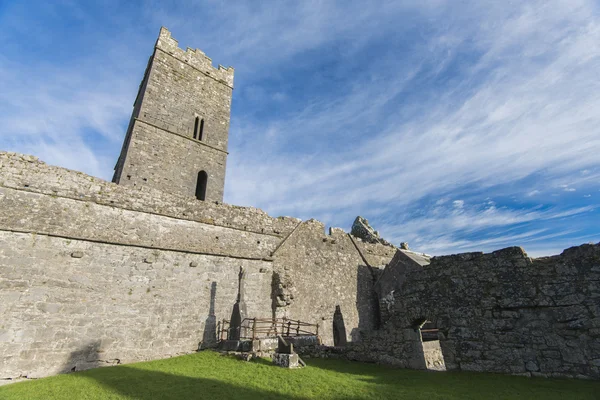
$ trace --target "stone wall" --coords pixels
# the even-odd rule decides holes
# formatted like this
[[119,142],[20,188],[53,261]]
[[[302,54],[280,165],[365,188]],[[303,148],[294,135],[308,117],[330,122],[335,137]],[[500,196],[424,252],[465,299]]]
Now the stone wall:
[[[0,203],[2,207],[0,214],[0,227],[18,232],[34,233],[99,242],[169,250],[175,250],[240,258],[259,259],[268,258],[281,239],[275,236],[237,230],[229,228],[134,211],[127,210],[86,202],[0,187]],[[27,213],[16,213],[11,210],[31,210]]]
[[430,257],[421,253],[417,253],[407,250],[399,249],[391,260],[380,274],[374,285],[374,289],[377,294],[379,300],[380,322],[383,325],[394,315],[394,295],[396,291],[401,289],[408,277],[412,274],[420,271],[422,267],[430,263]]
[[358,238],[353,238],[357,246],[366,260],[370,266],[375,267],[382,267],[389,263],[394,256],[396,252],[397,248],[393,246],[389,245],[385,245],[376,243],[369,243],[362,240]]
[[[349,235],[336,228],[327,236],[321,223],[285,217],[273,218],[258,209],[197,200],[148,188],[132,188],[103,181],[81,173],[47,165],[34,157],[0,152],[0,378],[39,377],[69,370],[166,357],[196,350],[199,342],[214,344],[216,324],[223,319],[229,319],[236,298],[239,267],[246,268],[245,299],[249,317],[282,316],[320,324],[320,333],[327,344],[332,342],[332,315],[339,304],[344,314],[348,339],[356,339],[374,326],[373,277]],[[369,248],[382,261],[391,250],[371,244]]]
[[0,378],[13,378],[21,376],[32,378],[99,366],[162,358],[197,350],[199,343],[214,344],[218,320],[229,319],[237,293],[237,277],[240,265],[246,269],[247,310],[253,316],[271,307],[270,293],[272,262],[240,259],[75,240],[36,234],[0,231]]
[[[401,368],[424,369],[435,371],[446,371],[439,340],[421,342],[418,331],[412,329],[404,331],[388,331],[382,330],[369,332],[360,342],[352,342],[342,346],[332,346],[300,343],[295,349],[303,358],[331,358],[362,362],[383,364]],[[394,346],[394,354],[390,350],[390,346]],[[402,353],[402,357],[397,356]]]
[[[6,152],[0,152],[0,187],[48,195],[52,198],[63,198],[128,210],[169,217],[181,220],[197,221],[207,225],[221,226],[248,232],[262,233],[282,238],[289,234],[299,223],[299,219],[287,217],[272,218],[262,210],[251,207],[239,207],[216,202],[201,201],[185,196],[163,192],[155,189],[143,187],[134,189],[115,184],[75,171],[49,165],[32,156]],[[18,210],[17,214],[22,214],[23,210]]]
[[0,157],[0,319],[0,378],[35,377],[107,364],[160,358],[196,350],[199,342],[214,344],[218,320],[229,319],[237,294],[237,275],[241,266],[246,269],[246,302],[249,315],[263,315],[271,311],[272,253],[283,238],[283,234],[297,226],[299,220],[268,217],[263,211],[198,201],[148,190],[129,189],[75,172],[48,166],[34,158],[4,152]]
[[418,326],[427,320],[440,330],[440,343],[447,370],[483,371],[540,376],[558,376],[600,378],[600,244],[580,246],[565,250],[561,255],[530,260],[521,248],[509,248],[488,254],[469,253],[433,258],[430,265],[411,270],[406,276],[403,284],[394,291],[393,315],[383,329],[362,342],[360,352],[364,358],[366,354],[373,360],[407,367],[418,366],[423,360],[419,354],[420,338]]
[[[373,290],[374,277],[370,268],[364,262],[348,234],[340,229],[332,229],[329,236],[325,234],[323,224],[314,220],[303,222],[290,236],[274,254],[274,269],[276,276],[274,292],[274,312],[277,317],[291,317],[315,324],[319,323],[319,331],[325,344],[333,344],[332,325],[336,305],[340,306],[344,321],[348,341],[359,341],[363,333],[374,329],[377,324],[377,299]],[[379,249],[380,254],[386,249]]]

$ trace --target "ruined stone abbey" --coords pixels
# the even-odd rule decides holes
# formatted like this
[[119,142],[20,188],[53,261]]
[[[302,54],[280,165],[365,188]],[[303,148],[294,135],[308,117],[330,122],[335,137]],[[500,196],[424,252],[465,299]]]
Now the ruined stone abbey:
[[[234,69],[215,66],[201,50],[182,50],[166,28],[162,28],[139,89],[112,183],[74,171],[48,165],[32,156],[0,152],[0,379],[33,378],[92,367],[164,358],[215,346],[220,337],[221,321],[229,319],[240,290],[240,268],[244,271],[243,286],[244,318],[288,318],[316,325],[323,345],[306,350],[309,354],[383,363],[407,368],[482,371],[539,376],[559,376],[600,379],[600,243],[571,248],[556,256],[530,259],[519,246],[488,253],[468,253],[434,258],[386,243],[359,217],[351,234],[334,227],[326,234],[322,222],[285,217],[271,217],[259,209],[222,204]],[[344,329],[334,331],[334,314],[343,319]]]

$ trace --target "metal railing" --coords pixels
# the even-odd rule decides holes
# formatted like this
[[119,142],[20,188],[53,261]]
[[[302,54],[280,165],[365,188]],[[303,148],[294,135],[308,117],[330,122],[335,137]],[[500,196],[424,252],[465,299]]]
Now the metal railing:
[[[246,318],[241,321],[240,336],[241,339],[254,339],[262,337],[268,337],[280,335],[284,337],[309,336],[319,336],[319,324],[312,324],[296,320],[284,318],[266,319],[268,318]],[[230,327],[230,321],[224,319],[221,323],[220,334],[219,336],[220,340],[227,340]]]
[[423,342],[429,341],[438,340],[438,335],[439,329],[435,328],[430,328],[432,329],[422,329],[420,330],[421,334],[421,338]]

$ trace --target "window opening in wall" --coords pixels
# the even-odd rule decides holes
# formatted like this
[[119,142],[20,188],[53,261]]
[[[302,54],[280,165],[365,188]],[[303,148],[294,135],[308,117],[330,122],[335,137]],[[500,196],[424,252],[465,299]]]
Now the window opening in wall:
[[440,341],[439,330],[436,322],[433,322],[425,318],[420,318],[412,322],[413,327],[418,335],[419,346],[421,347],[423,356],[424,365],[426,369],[430,370],[445,371],[446,369],[443,351]]
[[193,138],[195,139],[197,138],[199,123],[199,119],[197,116],[195,119],[195,122],[193,134]]
[[204,124],[204,120],[203,118],[200,122],[200,125],[198,138],[201,142],[203,139],[203,134]]
[[434,323],[430,321],[426,321],[420,328],[421,336],[423,342],[432,341],[438,340],[438,334],[439,330]]
[[439,330],[435,323],[425,318],[420,318],[413,321],[412,325],[416,332],[418,330],[421,336],[421,340],[424,342],[438,340],[438,334]]
[[206,197],[207,183],[208,176],[206,172],[201,170],[198,174],[197,180],[196,191],[195,195],[197,199],[205,201]]

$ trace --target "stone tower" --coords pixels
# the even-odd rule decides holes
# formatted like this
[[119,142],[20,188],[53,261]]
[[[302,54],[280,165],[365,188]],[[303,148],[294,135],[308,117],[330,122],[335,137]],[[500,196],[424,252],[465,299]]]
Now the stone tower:
[[229,124],[234,68],[213,67],[211,59],[198,49],[180,49],[168,30],[163,27],[149,61],[135,101],[132,115],[120,156],[115,167],[113,182],[136,187],[149,187],[171,193],[193,196],[201,200],[222,201],[226,166]]

